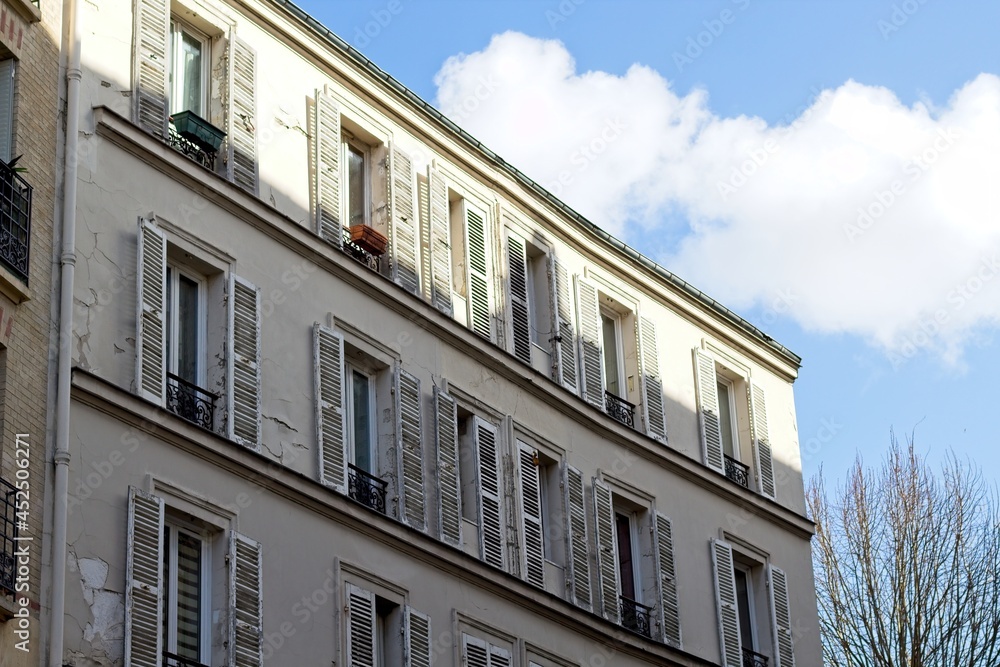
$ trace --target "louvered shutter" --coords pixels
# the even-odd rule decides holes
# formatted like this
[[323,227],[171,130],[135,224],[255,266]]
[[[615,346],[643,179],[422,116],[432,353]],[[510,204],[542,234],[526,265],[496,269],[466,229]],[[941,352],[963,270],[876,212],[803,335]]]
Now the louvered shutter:
[[659,358],[656,330],[653,321],[645,317],[637,317],[639,347],[641,364],[641,384],[643,400],[643,413],[648,435],[662,442],[666,440],[665,413],[664,406],[663,383],[660,375]]
[[227,121],[228,161],[228,178],[235,184],[254,195],[258,190],[257,148],[256,125],[257,125],[255,91],[256,81],[256,53],[250,46],[234,35],[231,35],[228,52],[229,82],[228,116]]
[[437,463],[437,480],[440,494],[439,513],[439,523],[442,540],[456,546],[462,546],[462,531],[461,490],[459,474],[459,459],[457,425],[457,404],[451,396],[435,387],[434,399],[435,403]]
[[723,667],[742,667],[742,651],[739,626],[733,556],[731,547],[725,542],[716,539],[711,542],[715,578],[717,610],[720,632],[720,646],[723,659]]
[[420,384],[418,379],[405,371],[400,371],[398,378],[398,388],[397,392],[399,423],[399,442],[401,478],[401,492],[403,507],[401,514],[407,524],[420,530],[425,530],[425,498],[421,422],[421,405]]
[[166,265],[167,244],[165,237],[153,220],[140,218],[138,232],[137,287],[137,329],[135,345],[136,349],[136,389],[140,396],[157,404],[162,404],[165,392],[166,362]]
[[523,541],[522,574],[527,581],[539,587],[544,587],[544,548],[542,514],[542,508],[540,490],[539,468],[536,464],[537,456],[535,449],[518,440],[517,449],[520,480],[521,530]]
[[751,423],[753,431],[753,439],[755,459],[759,490],[762,495],[774,499],[776,493],[772,451],[769,438],[765,394],[764,389],[754,383],[749,383],[748,395],[751,413]]
[[487,233],[485,219],[481,212],[466,204],[466,220],[469,288],[468,292],[470,324],[472,330],[488,340],[492,340],[491,312],[489,292],[489,279],[487,259]]
[[262,549],[259,543],[239,533],[232,532],[230,542],[229,566],[230,576],[230,613],[231,619],[229,645],[229,664],[235,667],[260,667],[263,663],[262,646],[263,642],[262,615]]
[[125,643],[124,652],[125,664],[134,667],[157,667],[161,664],[162,642],[163,568],[163,531],[164,507],[162,499],[129,486],[125,610]]
[[531,364],[531,341],[526,248],[524,241],[511,234],[507,234],[508,286],[510,302],[512,330],[512,352],[518,359],[527,364]]
[[343,237],[341,218],[341,137],[340,108],[335,99],[324,90],[317,90],[315,96],[314,152],[315,188],[314,198],[316,230],[320,237],[336,247],[342,247]]
[[432,649],[433,641],[431,635],[431,622],[428,616],[415,610],[411,606],[404,607],[403,624],[404,646],[404,667],[430,667],[432,660]]
[[393,277],[395,282],[413,294],[419,294],[418,257],[417,249],[418,229],[418,222],[416,214],[414,185],[415,181],[412,162],[409,156],[392,144],[389,153],[391,177],[390,184],[391,229],[393,260]]
[[376,617],[375,594],[347,582],[346,586],[347,598],[347,666],[352,667],[377,667],[376,660]]
[[254,285],[243,279],[231,274],[229,284],[229,318],[227,356],[229,389],[227,393],[228,413],[228,437],[240,444],[256,451],[260,448],[261,425],[260,404],[260,385],[261,381],[260,364],[261,351],[260,346],[261,328],[259,291]]
[[794,645],[791,627],[791,617],[788,596],[787,578],[784,571],[771,564],[768,569],[772,616],[772,626],[774,637],[774,644],[777,649],[775,667],[794,667]]
[[489,650],[490,656],[490,667],[511,667],[511,652],[501,647],[491,645]]
[[717,380],[714,359],[709,355],[696,348],[694,352],[694,357],[696,369],[699,409],[699,421],[701,433],[704,463],[718,472],[725,474]]
[[580,349],[582,370],[581,377],[582,381],[581,394],[585,400],[603,411],[605,403],[605,382],[603,362],[603,352],[601,342],[601,320],[599,308],[598,291],[595,285],[582,278],[577,278],[577,300],[580,331]]
[[169,3],[165,0],[136,0],[134,7],[134,26],[133,85],[135,104],[135,121],[145,130],[159,136],[167,136],[167,126],[169,110],[168,82],[169,66],[168,36],[169,32]]
[[484,641],[480,639],[463,633],[462,654],[462,663],[463,667],[490,667],[490,658],[489,645]]
[[574,321],[571,283],[566,268],[551,254],[548,259],[550,278],[552,285],[551,293],[552,297],[551,310],[553,317],[553,379],[574,394],[578,392],[577,369],[577,345]]
[[14,136],[13,129],[13,110],[14,79],[16,67],[16,60],[10,58],[0,61],[0,161],[10,162]]
[[592,607],[591,582],[589,562],[589,544],[587,528],[583,478],[581,472],[571,466],[566,466],[564,470],[564,481],[566,493],[568,543],[570,556],[567,571],[571,600],[577,605],[589,611]]
[[658,585],[660,601],[660,618],[664,642],[679,648],[681,644],[681,633],[674,556],[672,529],[672,524],[669,518],[657,512],[655,518],[656,565],[658,577]]
[[344,347],[342,334],[315,323],[314,328],[314,361],[317,426],[317,445],[319,452],[319,477],[322,483],[335,489],[341,493],[346,493],[346,445],[344,423]]
[[619,614],[619,576],[617,564],[617,547],[615,537],[615,520],[610,487],[595,477],[593,481],[598,570],[603,612],[605,619],[618,624]]
[[478,488],[480,527],[480,555],[483,561],[500,569],[504,569],[504,532],[501,505],[498,440],[498,428],[477,416],[474,420],[474,443],[478,476]]
[[416,180],[417,218],[419,233],[418,246],[421,277],[421,295],[424,300],[433,304],[433,276],[431,250],[432,244],[431,237],[430,204],[429,182],[427,176],[415,172]]
[[428,174],[430,241],[432,286],[432,303],[440,311],[450,316],[453,314],[452,291],[452,267],[448,191],[446,181],[439,171],[429,167]]

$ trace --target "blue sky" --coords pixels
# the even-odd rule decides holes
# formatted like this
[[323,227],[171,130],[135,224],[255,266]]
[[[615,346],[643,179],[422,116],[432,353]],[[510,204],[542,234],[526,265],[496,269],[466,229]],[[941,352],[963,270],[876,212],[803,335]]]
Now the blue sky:
[[[858,450],[873,464],[887,447],[890,427],[901,435],[915,431],[918,448],[935,460],[951,449],[978,462],[995,482],[998,439],[989,424],[997,402],[988,398],[1000,372],[1000,275],[994,280],[994,256],[1000,249],[1000,169],[1000,51],[995,40],[1000,2],[793,0],[681,0],[668,2],[607,0],[388,1],[339,3],[299,0],[302,7],[389,73],[541,183],[554,185],[560,172],[571,176],[561,196],[585,215],[727,304],[804,358],[796,399],[805,474],[811,477],[822,464],[830,481],[841,478]],[[593,142],[608,126],[624,127],[588,165],[569,168],[575,147]]]

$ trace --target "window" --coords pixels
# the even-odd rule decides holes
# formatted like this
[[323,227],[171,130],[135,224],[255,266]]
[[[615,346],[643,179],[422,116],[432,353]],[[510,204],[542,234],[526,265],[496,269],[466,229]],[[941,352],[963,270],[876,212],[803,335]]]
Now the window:
[[740,458],[737,445],[739,438],[737,429],[735,391],[733,381],[719,376],[717,380],[719,406],[720,428],[724,455],[739,461]]
[[166,280],[167,292],[167,363],[168,373],[184,382],[200,386],[204,384],[204,374],[205,302],[205,279],[180,266],[168,264]]
[[602,335],[602,344],[604,356],[604,374],[606,391],[615,396],[621,398],[625,396],[624,370],[622,366],[622,352],[621,317],[608,309],[601,309]]
[[553,325],[549,300],[550,292],[548,270],[548,256],[544,249],[508,228],[506,232],[508,270],[507,281],[510,315],[510,351],[520,360],[535,367],[538,371],[547,374],[552,370],[551,351]]
[[369,214],[370,188],[370,148],[345,134],[343,141],[343,161],[345,172],[343,179],[347,186],[344,190],[344,216],[348,227],[359,225],[371,225]]
[[741,644],[744,648],[754,651],[758,650],[752,582],[749,568],[737,563],[734,567],[734,576],[736,589],[737,609],[739,620]]
[[449,214],[451,225],[450,236],[451,240],[453,293],[455,298],[455,316],[461,323],[488,340],[494,341],[488,248],[490,241],[486,214],[466,199],[451,191],[449,202]]
[[561,592],[565,581],[564,572],[554,575],[548,572],[548,563],[562,571],[565,561],[565,538],[567,534],[563,518],[563,504],[559,462],[556,458],[547,455],[519,437],[516,439],[518,471],[517,485],[520,505],[520,517],[521,577],[542,589],[548,585]]
[[505,569],[507,562],[505,531],[504,506],[499,429],[495,424],[460,407],[458,413],[459,461],[463,519],[478,529],[479,556],[484,562],[501,569]]
[[512,651],[507,647],[502,647],[463,632],[462,639],[461,667],[512,667]]
[[179,658],[207,664],[211,662],[210,619],[210,581],[211,545],[203,533],[170,517],[164,527],[163,546],[163,579],[164,583],[163,618],[163,632],[165,651]]
[[14,132],[14,113],[15,109],[14,102],[17,61],[12,58],[0,60],[0,158],[5,164],[13,158]]
[[169,59],[170,113],[174,114],[184,111],[190,111],[204,119],[207,115],[207,106],[210,57],[208,36],[174,17],[170,24],[169,46],[170,50]]
[[346,371],[348,410],[348,442],[350,443],[349,462],[364,472],[374,474],[377,470],[377,454],[375,446],[377,436],[375,428],[375,384],[371,375],[349,364]]
[[409,664],[431,665],[431,630],[430,619],[425,615],[402,603],[398,596],[387,591],[380,594],[349,582],[345,584],[346,606],[346,665],[371,665],[375,667],[393,667],[404,664],[404,656],[410,656]]

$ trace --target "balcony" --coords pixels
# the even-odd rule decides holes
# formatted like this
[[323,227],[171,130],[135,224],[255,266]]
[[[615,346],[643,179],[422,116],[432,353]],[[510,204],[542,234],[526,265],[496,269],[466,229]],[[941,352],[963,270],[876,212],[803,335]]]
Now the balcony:
[[190,111],[183,111],[171,116],[167,141],[168,145],[210,170],[214,171],[218,150],[225,136],[224,132]]
[[[379,273],[381,268],[381,256],[384,252],[384,246],[380,251],[377,245],[372,245],[368,243],[364,235],[359,235],[354,232],[354,228],[345,228],[343,230],[343,251],[347,254],[377,273]],[[370,233],[378,234],[373,229]],[[362,225],[358,225],[355,227],[362,227]]]
[[383,480],[372,475],[353,464],[348,464],[348,490],[350,498],[384,515],[386,511],[386,494],[388,483]]
[[167,373],[166,404],[167,409],[181,417],[206,429],[213,430],[214,422],[215,406],[218,396],[187,381],[172,373]]
[[768,658],[747,648],[743,648],[742,667],[768,667]]
[[635,405],[607,391],[605,393],[605,410],[608,415],[623,424],[634,429]]
[[734,459],[727,455],[724,455],[725,461],[725,471],[726,477],[745,488],[749,488],[749,467]]
[[18,529],[15,512],[15,500],[16,490],[14,486],[0,478],[0,591],[14,592],[16,569],[16,561],[15,552],[17,541]]
[[8,164],[0,160],[0,263],[26,284],[28,283],[31,211],[32,205],[32,188],[17,172],[14,166],[16,158]]
[[185,658],[176,654],[165,651],[163,653],[164,663],[164,667],[209,667],[193,659]]
[[622,627],[648,638],[652,638],[651,629],[652,608],[642,604],[623,596],[620,596],[620,623]]

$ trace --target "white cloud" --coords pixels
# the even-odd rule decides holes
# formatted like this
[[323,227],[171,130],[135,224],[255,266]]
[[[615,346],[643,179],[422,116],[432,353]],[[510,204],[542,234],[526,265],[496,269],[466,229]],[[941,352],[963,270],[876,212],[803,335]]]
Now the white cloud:
[[921,103],[908,108],[889,90],[848,81],[835,90],[822,91],[806,110],[786,124],[770,125],[760,118],[724,118],[712,113],[704,90],[678,96],[657,71],[635,64],[623,75],[577,71],[572,57],[561,43],[508,32],[495,37],[484,51],[449,58],[436,77],[439,108],[509,161],[606,230],[633,238],[681,238],[680,242],[656,259],[700,288],[737,309],[772,302],[777,294],[793,294],[788,314],[810,331],[855,333],[895,355],[925,346],[954,361],[974,331],[1000,323],[1000,78],[984,73],[963,87],[940,109]]

